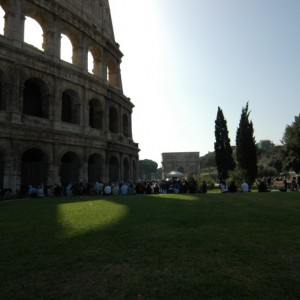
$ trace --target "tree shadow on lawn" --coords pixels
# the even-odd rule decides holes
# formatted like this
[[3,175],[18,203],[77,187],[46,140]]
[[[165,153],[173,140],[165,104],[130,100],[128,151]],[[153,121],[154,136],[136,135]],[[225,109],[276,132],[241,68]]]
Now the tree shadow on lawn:
[[300,297],[300,237],[300,205],[295,196],[275,195],[267,194],[253,194],[243,195],[239,194],[231,195],[214,194],[200,195],[178,195],[124,196],[96,198],[51,198],[1,204],[0,209],[1,220],[2,262],[0,269],[0,282],[3,287],[0,292],[0,299],[173,299],[250,298],[295,299]]

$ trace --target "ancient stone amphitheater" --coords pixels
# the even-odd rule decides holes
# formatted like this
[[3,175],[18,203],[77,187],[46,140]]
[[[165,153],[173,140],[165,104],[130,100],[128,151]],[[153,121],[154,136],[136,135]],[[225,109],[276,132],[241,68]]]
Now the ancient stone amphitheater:
[[[115,40],[108,0],[0,0],[0,4],[5,16],[3,32],[0,37],[0,188],[11,188],[14,194],[18,194],[22,187],[41,184],[50,185],[58,183],[65,185],[70,182],[119,181],[136,181],[139,146],[133,141],[131,116],[134,105],[123,93],[120,69],[122,54]],[[25,42],[24,37],[25,22],[29,17],[37,21],[43,32],[43,41],[41,50]],[[61,35],[67,36],[72,43],[72,62],[66,62],[61,57]],[[92,72],[88,72],[88,52],[93,60]]]

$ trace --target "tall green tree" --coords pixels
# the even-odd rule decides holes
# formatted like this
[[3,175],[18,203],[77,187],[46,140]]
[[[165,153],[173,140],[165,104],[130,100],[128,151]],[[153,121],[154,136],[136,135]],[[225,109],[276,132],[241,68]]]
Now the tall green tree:
[[248,181],[249,185],[253,183],[257,176],[258,169],[257,164],[257,150],[254,135],[253,123],[249,119],[250,112],[248,110],[248,101],[246,107],[242,108],[242,111],[239,126],[237,130],[236,137],[236,155],[237,159],[238,167],[244,175],[244,179]]
[[282,139],[284,156],[284,169],[287,170],[291,171],[300,172],[300,114],[297,116],[295,116],[295,121],[290,125],[286,126],[286,128]]
[[152,179],[152,177],[156,175],[158,165],[156,162],[148,159],[143,159],[145,160],[139,160],[139,178],[142,179],[147,179],[145,180]]
[[235,162],[233,158],[233,153],[232,148],[230,144],[230,139],[228,135],[227,122],[224,117],[222,109],[218,106],[217,116],[215,122],[215,142],[214,146],[215,152],[215,160],[218,172],[218,176],[220,180],[225,180],[229,177],[228,172],[235,168]]

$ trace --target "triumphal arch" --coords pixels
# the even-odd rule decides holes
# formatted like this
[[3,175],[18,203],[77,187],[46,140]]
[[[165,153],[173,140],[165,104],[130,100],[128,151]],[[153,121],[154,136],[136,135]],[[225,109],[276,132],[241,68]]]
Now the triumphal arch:
[[[11,188],[16,195],[21,188],[30,184],[50,184],[89,181],[134,181],[137,176],[138,154],[138,144],[133,141],[132,132],[132,113],[134,105],[123,93],[120,66],[122,54],[115,40],[108,0],[0,0],[0,5],[4,15],[3,30],[0,39],[0,188]],[[42,30],[42,44],[41,49],[27,43],[24,38],[25,21],[30,18],[37,22]],[[62,35],[68,36],[72,46],[72,59],[69,63],[62,59],[61,42]],[[92,60],[92,70],[88,69],[90,56]]]

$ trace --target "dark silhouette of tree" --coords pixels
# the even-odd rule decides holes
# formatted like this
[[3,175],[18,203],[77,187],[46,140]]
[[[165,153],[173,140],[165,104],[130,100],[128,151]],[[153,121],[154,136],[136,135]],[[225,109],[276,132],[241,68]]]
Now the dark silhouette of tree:
[[147,179],[145,180],[151,179],[156,174],[158,165],[156,162],[148,159],[144,159],[139,161],[139,175],[140,179]]
[[217,116],[215,122],[215,139],[216,141],[214,145],[215,153],[215,160],[218,172],[218,176],[220,180],[225,180],[229,177],[228,172],[235,168],[235,162],[233,158],[233,153],[232,148],[230,144],[230,140],[228,136],[227,122],[224,117],[222,110],[218,106]]
[[287,125],[283,136],[282,141],[284,148],[283,147],[284,159],[284,169],[290,171],[300,172],[300,114],[297,116],[295,116],[295,120],[291,125]]
[[248,110],[248,101],[246,107],[242,108],[242,112],[238,129],[236,135],[236,152],[238,167],[244,175],[244,179],[250,184],[254,182],[257,176],[258,169],[257,164],[257,152],[255,140],[254,135],[253,123],[249,119],[250,112]]

